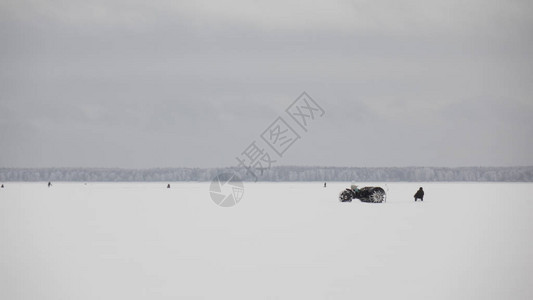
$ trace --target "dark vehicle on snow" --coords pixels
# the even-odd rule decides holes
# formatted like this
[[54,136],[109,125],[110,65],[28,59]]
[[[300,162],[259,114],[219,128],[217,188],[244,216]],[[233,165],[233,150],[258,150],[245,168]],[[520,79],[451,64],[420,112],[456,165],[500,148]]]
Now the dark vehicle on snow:
[[354,199],[358,199],[363,202],[375,203],[379,203],[386,202],[386,194],[384,189],[380,187],[364,187],[360,189],[353,185],[351,187],[346,189],[340,193],[339,198],[340,202],[350,202]]

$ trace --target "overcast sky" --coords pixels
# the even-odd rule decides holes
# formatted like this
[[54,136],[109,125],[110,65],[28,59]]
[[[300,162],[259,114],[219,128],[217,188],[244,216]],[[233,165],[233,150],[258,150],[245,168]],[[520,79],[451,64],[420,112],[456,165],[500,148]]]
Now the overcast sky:
[[235,165],[237,156],[271,124],[305,90],[326,111],[278,161],[277,165],[361,166],[499,166],[533,165],[533,6],[531,1],[396,1],[197,1],[155,0],[47,1],[1,0],[0,5],[0,167],[214,167]]

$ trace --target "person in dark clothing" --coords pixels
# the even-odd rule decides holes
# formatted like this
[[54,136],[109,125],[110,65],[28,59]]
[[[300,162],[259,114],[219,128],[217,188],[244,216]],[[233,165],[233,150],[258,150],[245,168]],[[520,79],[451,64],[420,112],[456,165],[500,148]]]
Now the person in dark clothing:
[[4,185],[2,183],[1,188],[4,188]]
[[416,203],[417,199],[420,199],[422,201],[423,201],[424,193],[423,189],[421,186],[417,192],[416,192],[414,196],[415,200]]
[[326,182],[324,182],[324,188],[326,188]]
[[51,182],[48,182],[48,187],[51,187],[52,186]]
[[170,188],[170,184],[168,184],[167,187],[168,190]]

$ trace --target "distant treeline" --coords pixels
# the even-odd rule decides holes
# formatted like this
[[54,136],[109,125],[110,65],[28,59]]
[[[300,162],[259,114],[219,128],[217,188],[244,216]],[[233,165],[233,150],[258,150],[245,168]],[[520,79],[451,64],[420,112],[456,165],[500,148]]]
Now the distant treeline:
[[533,167],[471,167],[451,168],[429,167],[400,167],[378,168],[340,167],[310,167],[279,166],[264,170],[263,174],[256,170],[256,177],[243,171],[230,168],[168,168],[134,169],[94,168],[41,168],[37,169],[21,168],[0,168],[0,182],[11,181],[75,181],[88,182],[92,181],[107,182],[146,181],[210,181],[218,174],[237,171],[241,178],[246,181],[352,181],[363,182],[376,181],[380,182],[385,181],[391,182],[404,181],[418,182],[423,181],[446,181],[533,182]]

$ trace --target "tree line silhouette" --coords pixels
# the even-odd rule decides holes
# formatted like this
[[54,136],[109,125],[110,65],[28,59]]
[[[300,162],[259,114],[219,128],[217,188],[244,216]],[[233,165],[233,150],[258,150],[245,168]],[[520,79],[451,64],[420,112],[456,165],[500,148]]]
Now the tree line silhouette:
[[533,166],[521,167],[464,167],[454,168],[432,167],[385,167],[373,168],[351,167],[277,166],[264,170],[262,175],[257,171],[255,177],[244,169],[226,168],[161,168],[139,169],[99,168],[0,168],[0,181],[62,181],[113,182],[146,181],[150,182],[165,181],[210,181],[219,174],[236,172],[243,181],[327,181],[390,182],[405,181],[410,182],[431,181],[512,182],[533,182]]

